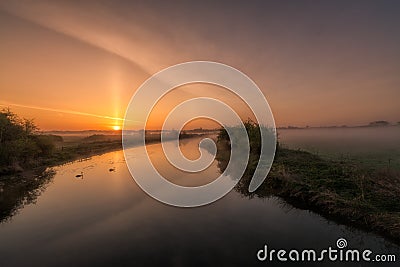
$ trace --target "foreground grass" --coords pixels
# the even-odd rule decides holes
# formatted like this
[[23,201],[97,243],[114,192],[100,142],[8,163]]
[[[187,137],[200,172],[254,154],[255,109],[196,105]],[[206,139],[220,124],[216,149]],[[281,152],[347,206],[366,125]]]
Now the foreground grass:
[[[399,244],[400,240],[400,176],[398,172],[386,169],[373,171],[362,169],[348,162],[332,161],[324,159],[308,152],[282,148],[278,145],[273,166],[264,183],[253,193],[248,193],[248,187],[258,161],[258,156],[256,150],[252,150],[245,174],[236,187],[236,190],[245,196],[263,198],[273,196],[277,196],[296,207],[311,210],[335,221],[350,225],[380,234]],[[229,159],[229,144],[227,140],[219,139],[218,157],[220,164],[220,168],[224,170]]]

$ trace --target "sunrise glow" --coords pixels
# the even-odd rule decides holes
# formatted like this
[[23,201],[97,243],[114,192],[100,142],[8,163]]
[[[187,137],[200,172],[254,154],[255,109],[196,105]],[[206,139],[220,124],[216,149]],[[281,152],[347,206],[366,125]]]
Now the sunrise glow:
[[[120,123],[131,98],[137,88],[153,74],[174,64],[201,59],[222,62],[238,69],[255,81],[269,101],[277,126],[297,126],[358,125],[378,120],[398,121],[398,44],[399,37],[391,17],[386,16],[370,18],[367,13],[343,14],[343,18],[333,20],[328,24],[315,24],[311,17],[322,20],[320,13],[301,7],[296,11],[290,10],[283,4],[265,3],[261,9],[252,5],[231,5],[232,11],[222,15],[216,11],[210,12],[210,19],[204,21],[204,7],[193,8],[189,3],[181,8],[197,12],[179,12],[171,6],[159,13],[157,4],[149,8],[133,4],[114,5],[107,8],[100,3],[78,5],[71,2],[43,2],[39,5],[24,5],[17,2],[8,1],[0,3],[1,36],[0,51],[4,51],[0,68],[1,108],[9,107],[20,116],[35,120],[41,130],[110,130]],[[204,86],[195,86],[182,89],[162,99],[148,124],[150,128],[158,129],[162,127],[162,118],[179,102],[198,96],[221,98],[232,105],[243,118],[251,117],[246,106],[239,104],[239,100],[223,91]],[[236,34],[231,34],[219,21],[232,21],[231,28],[240,33],[241,38]],[[284,20],[270,10],[275,10],[287,15]],[[334,8],[321,9],[329,15],[335,13]],[[84,7],[91,11],[90,18],[81,12]],[[134,14],[121,12],[129,9],[134,6]],[[206,122],[202,127],[211,128],[215,126]],[[133,121],[129,127],[138,130]],[[377,99],[385,105],[376,105]],[[193,25],[188,26],[187,21],[193,21]],[[58,14],[51,17],[45,14]],[[243,16],[243,21],[236,18]]]

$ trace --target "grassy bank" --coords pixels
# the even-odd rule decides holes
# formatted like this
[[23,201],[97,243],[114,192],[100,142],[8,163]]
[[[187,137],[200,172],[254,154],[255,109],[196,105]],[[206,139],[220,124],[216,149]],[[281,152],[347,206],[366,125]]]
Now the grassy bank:
[[[257,145],[261,142],[250,135],[251,153],[249,163],[244,176],[235,189],[246,197],[261,197],[278,196],[296,207],[314,211],[330,219],[380,234],[400,244],[400,176],[398,172],[386,169],[373,171],[364,169],[345,161],[335,161],[327,160],[307,152],[282,148],[278,144],[274,162],[268,177],[262,185],[253,193],[248,193],[248,186],[258,161]],[[224,133],[219,138],[219,148],[217,157],[220,162],[220,169],[224,169],[229,159],[229,143]]]
[[[66,139],[63,143],[58,143],[54,152],[51,156],[40,159],[37,166],[47,166],[49,167],[84,158],[87,158],[96,155],[100,155],[105,153],[122,149],[122,134],[112,135],[105,135],[98,134],[85,137]],[[145,139],[146,144],[161,143],[161,134],[146,134]],[[198,136],[197,134],[180,134],[179,139],[192,138]],[[139,136],[137,136],[132,143],[131,141],[128,146],[136,146],[141,144]]]
[[0,175],[10,175],[38,170],[42,170],[48,167],[50,167],[79,159],[85,158],[96,155],[115,150],[118,150],[122,148],[121,141],[115,140],[91,141],[87,141],[83,138],[79,138],[73,142],[69,142],[59,141],[52,143],[52,147],[51,152],[44,154],[40,154],[30,158],[27,160],[19,158],[14,158],[11,164],[4,164],[0,169]]
[[[51,141],[51,151],[45,154],[40,154],[33,157],[28,160],[15,158],[11,164],[3,165],[0,169],[0,175],[10,175],[27,172],[29,173],[36,170],[41,171],[48,167],[59,165],[69,162],[105,153],[122,149],[122,137],[120,134],[112,135],[106,135],[96,134],[87,137],[81,136],[69,136],[69,137],[38,135],[43,139],[53,139],[57,141]],[[161,134],[150,134],[145,136],[146,144],[158,143],[161,142]],[[180,139],[190,138],[200,136],[197,134],[180,134]],[[135,146],[139,144],[139,138],[128,145]]]

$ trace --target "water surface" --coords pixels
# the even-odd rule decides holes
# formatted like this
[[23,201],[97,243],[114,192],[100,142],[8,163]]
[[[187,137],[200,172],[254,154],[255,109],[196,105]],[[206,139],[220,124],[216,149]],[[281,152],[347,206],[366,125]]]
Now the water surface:
[[[172,207],[161,203],[146,195],[136,184],[127,169],[122,150],[94,157],[86,161],[76,162],[55,168],[56,173],[52,182],[38,198],[36,203],[28,205],[10,220],[0,224],[0,266],[201,266],[231,266],[272,265],[265,262],[259,263],[256,258],[256,252],[266,244],[274,249],[309,248],[322,249],[330,246],[334,247],[338,238],[346,238],[350,248],[370,249],[377,253],[395,253],[400,257],[400,248],[380,237],[330,222],[311,212],[292,208],[276,198],[262,199],[257,198],[247,199],[234,190],[220,200],[207,206],[189,209]],[[195,185],[207,183],[220,174],[216,161],[202,174],[188,176],[167,166],[159,144],[148,145],[148,150],[156,166],[161,167],[165,175],[174,182],[184,185]],[[197,140],[191,139],[184,142],[182,148],[188,157],[197,157]],[[83,179],[75,178],[80,172],[84,173]],[[144,156],[136,154],[138,161]],[[341,262],[332,266],[343,266]],[[331,265],[327,261],[322,265]]]

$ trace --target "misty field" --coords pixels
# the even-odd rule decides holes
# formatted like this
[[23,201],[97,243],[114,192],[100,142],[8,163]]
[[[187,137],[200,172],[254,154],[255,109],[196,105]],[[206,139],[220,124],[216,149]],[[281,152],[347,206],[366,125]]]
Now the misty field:
[[391,126],[389,127],[369,127],[347,128],[322,128],[300,129],[279,129],[278,132],[280,143],[285,147],[292,149],[298,149],[307,151],[327,159],[348,161],[354,164],[358,164],[364,168],[373,169],[393,169],[400,170],[400,126]]

